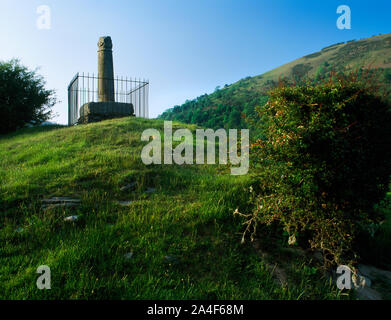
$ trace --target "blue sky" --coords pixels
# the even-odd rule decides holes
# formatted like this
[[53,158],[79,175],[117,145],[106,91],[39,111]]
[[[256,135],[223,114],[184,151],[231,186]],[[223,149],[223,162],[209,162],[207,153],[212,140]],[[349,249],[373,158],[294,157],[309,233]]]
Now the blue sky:
[[[22,63],[33,69],[40,67],[39,71],[47,81],[47,87],[55,90],[60,101],[53,110],[60,115],[53,120],[65,124],[67,120],[67,85],[76,72],[97,72],[97,41],[100,36],[111,35],[113,42],[114,68],[117,75],[150,79],[150,116],[155,117],[166,109],[203,94],[213,92],[216,86],[225,86],[247,76],[258,75],[300,57],[319,50],[334,43],[391,32],[391,1],[352,1],[262,0],[68,0],[0,0],[0,34],[1,38],[0,61],[18,57]],[[351,9],[352,24],[350,30],[340,30],[335,26],[338,16],[336,12],[338,5],[349,5]],[[40,30],[35,26],[39,15],[36,11],[39,5],[48,5],[51,10],[51,30]]]

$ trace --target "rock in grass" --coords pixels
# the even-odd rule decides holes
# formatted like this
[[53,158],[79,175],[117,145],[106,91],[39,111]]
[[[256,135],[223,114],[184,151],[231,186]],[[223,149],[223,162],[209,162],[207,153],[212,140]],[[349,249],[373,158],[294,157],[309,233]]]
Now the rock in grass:
[[377,291],[369,287],[360,287],[356,289],[358,299],[361,300],[382,300],[382,298],[381,294]]
[[356,289],[363,287],[371,287],[372,282],[371,281],[369,278],[364,276],[360,274],[352,274],[352,280],[353,284]]
[[76,215],[72,216],[69,216],[65,218],[64,217],[64,221],[69,222],[73,222],[77,221],[79,217]]
[[179,259],[173,256],[165,256],[164,258],[164,262],[171,264],[175,264],[178,263],[179,260],[177,260]]
[[53,197],[48,199],[44,199],[40,200],[44,203],[49,204],[61,204],[65,203],[70,204],[70,203],[74,204],[78,204],[80,203],[80,199],[76,199],[67,197]]
[[359,264],[358,267],[359,272],[364,276],[373,279],[371,280],[379,279],[383,279],[383,281],[388,283],[389,286],[391,286],[391,271],[384,270],[377,268],[376,267],[367,265]]
[[15,231],[18,233],[20,233],[24,231],[24,228],[20,227],[18,227]]
[[43,210],[47,210],[52,208],[65,207],[74,207],[79,205],[80,203],[80,199],[76,199],[67,197],[51,197],[53,198],[43,199],[40,201],[43,203],[42,208]]
[[130,206],[132,203],[132,201],[117,201],[117,205],[118,204],[122,206]]
[[128,260],[132,258],[133,254],[133,252],[127,252],[129,253],[124,254],[124,258]]
[[133,183],[130,183],[120,188],[120,192],[121,190],[122,192],[134,190],[137,184],[136,182],[131,182]]
[[47,210],[52,208],[65,207],[75,207],[79,205],[80,204],[74,203],[54,203],[52,204],[43,205],[42,208],[42,209]]
[[146,191],[144,192],[148,194],[156,192],[156,189],[154,188],[148,187]]

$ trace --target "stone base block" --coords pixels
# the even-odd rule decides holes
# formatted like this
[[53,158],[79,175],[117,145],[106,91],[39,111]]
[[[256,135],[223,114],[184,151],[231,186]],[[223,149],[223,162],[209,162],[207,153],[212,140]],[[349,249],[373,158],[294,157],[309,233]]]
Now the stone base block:
[[130,103],[108,102],[91,102],[83,105],[80,109],[80,117],[77,123],[89,123],[109,119],[130,116],[134,116],[134,106]]

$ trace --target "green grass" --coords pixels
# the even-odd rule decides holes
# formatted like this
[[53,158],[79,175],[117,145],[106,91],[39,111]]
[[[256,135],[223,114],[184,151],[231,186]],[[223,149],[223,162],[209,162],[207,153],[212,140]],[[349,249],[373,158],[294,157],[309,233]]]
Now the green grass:
[[[163,165],[145,166],[139,157],[144,143],[140,141],[141,132],[147,128],[163,128],[163,121],[125,118],[69,128],[57,127],[26,128],[13,134],[0,137],[0,243],[0,299],[337,299],[344,298],[333,284],[304,258],[294,257],[283,261],[290,278],[287,289],[276,284],[260,255],[250,243],[240,244],[243,227],[240,220],[234,218],[233,211],[248,200],[247,189],[251,183],[251,176],[230,176],[228,166],[191,166]],[[40,199],[53,196],[67,196],[80,198],[82,202],[78,208],[41,210]],[[52,275],[52,290],[38,290],[36,286],[37,268],[41,265],[49,265]],[[136,191],[124,193],[119,188],[130,181],[137,181]],[[120,207],[115,200],[133,200],[131,207]],[[79,215],[80,219],[74,223],[64,222],[64,216]],[[143,193],[147,187],[155,187],[157,192],[150,194]],[[133,251],[133,257],[127,261],[123,255]],[[165,256],[175,257],[175,261],[167,262]],[[173,129],[185,126],[176,123]],[[185,125],[194,131],[195,126]]]

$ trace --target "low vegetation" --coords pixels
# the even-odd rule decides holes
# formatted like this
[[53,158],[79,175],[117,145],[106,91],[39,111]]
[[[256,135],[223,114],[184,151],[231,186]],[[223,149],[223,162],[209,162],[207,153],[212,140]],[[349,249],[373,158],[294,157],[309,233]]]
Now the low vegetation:
[[254,208],[248,216],[248,227],[246,231],[255,230],[258,225],[272,225],[276,222],[287,235],[289,244],[294,245],[298,243],[302,246],[320,250],[323,254],[325,265],[354,263],[360,258],[360,250],[354,251],[353,247],[360,237],[384,220],[384,215],[374,207],[384,199],[389,188],[391,169],[391,107],[385,98],[381,97],[374,82],[367,83],[357,79],[356,75],[339,78],[335,77],[326,82],[316,85],[310,82],[295,86],[282,85],[270,92],[269,102],[263,107],[258,109],[258,118],[253,121],[260,127],[263,138],[256,141],[252,146],[252,159],[257,167],[258,180],[257,189],[250,197]]

